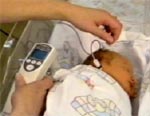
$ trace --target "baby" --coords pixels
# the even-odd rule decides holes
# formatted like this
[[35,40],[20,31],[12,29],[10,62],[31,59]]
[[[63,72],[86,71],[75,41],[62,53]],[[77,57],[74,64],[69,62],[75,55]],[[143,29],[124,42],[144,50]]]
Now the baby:
[[47,98],[46,106],[46,110],[43,116],[131,116],[131,106],[129,97],[135,97],[137,93],[137,82],[133,74],[133,68],[130,62],[126,58],[115,52],[107,50],[99,50],[93,53],[95,57],[101,63],[101,67],[99,70],[94,64],[92,54],[84,61],[83,65],[79,65],[69,70],[65,69],[61,69],[55,73],[54,78],[57,82],[53,88],[49,92]]
[[[112,51],[106,50],[99,50],[95,52],[94,55],[99,61],[101,63],[102,69],[105,72],[115,79],[120,85],[128,94],[131,98],[136,97],[137,93],[137,81],[134,76],[133,69],[133,67],[129,60],[125,57],[121,55],[118,53]],[[83,64],[95,66],[93,67],[96,67],[93,62],[93,58],[91,54],[84,62]]]

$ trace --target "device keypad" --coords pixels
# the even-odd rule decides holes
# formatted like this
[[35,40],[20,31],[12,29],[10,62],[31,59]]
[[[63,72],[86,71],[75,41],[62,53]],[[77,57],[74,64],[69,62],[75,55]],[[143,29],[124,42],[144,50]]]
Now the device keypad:
[[28,72],[33,71],[39,67],[42,63],[43,62],[35,59],[30,59],[30,58],[26,60],[24,64],[24,69]]
[[26,62],[29,63],[31,62],[31,59],[27,59]]
[[36,64],[37,61],[36,60],[32,60],[31,62],[32,64]]
[[35,64],[40,65],[43,63],[40,61],[39,61]]
[[29,64],[29,65],[26,66],[26,69],[29,71],[31,71],[35,68],[34,65]]

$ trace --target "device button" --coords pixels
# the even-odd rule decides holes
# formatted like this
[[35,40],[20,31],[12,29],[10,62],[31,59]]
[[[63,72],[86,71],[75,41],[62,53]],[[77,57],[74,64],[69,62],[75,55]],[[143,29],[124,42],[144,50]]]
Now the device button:
[[40,65],[42,64],[41,61],[39,61],[35,64]]
[[36,64],[36,60],[32,60],[31,62],[32,64]]
[[30,71],[34,69],[34,65],[27,65],[26,69]]
[[26,62],[29,63],[31,62],[31,59],[27,59]]

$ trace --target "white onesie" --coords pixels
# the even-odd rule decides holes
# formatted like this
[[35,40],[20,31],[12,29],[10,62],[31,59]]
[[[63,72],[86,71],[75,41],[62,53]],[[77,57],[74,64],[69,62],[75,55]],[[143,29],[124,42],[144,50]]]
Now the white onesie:
[[61,69],[54,74],[54,79],[61,81],[57,83],[49,92],[47,97],[46,110],[44,114],[44,116],[131,116],[131,107],[129,98],[127,94],[117,82],[110,76],[101,70],[95,68],[91,66],[83,65],[79,65],[69,70],[63,69]]

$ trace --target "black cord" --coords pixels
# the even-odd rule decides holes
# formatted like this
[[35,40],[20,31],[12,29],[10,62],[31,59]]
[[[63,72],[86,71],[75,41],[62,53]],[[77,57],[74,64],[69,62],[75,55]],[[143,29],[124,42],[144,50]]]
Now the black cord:
[[10,35],[8,33],[1,29],[0,28],[0,32],[1,32],[7,36]]
[[[4,35],[9,36],[9,33],[8,33],[2,29],[0,29],[0,33],[1,31]],[[12,35],[13,38],[18,39],[17,37],[13,36]]]

